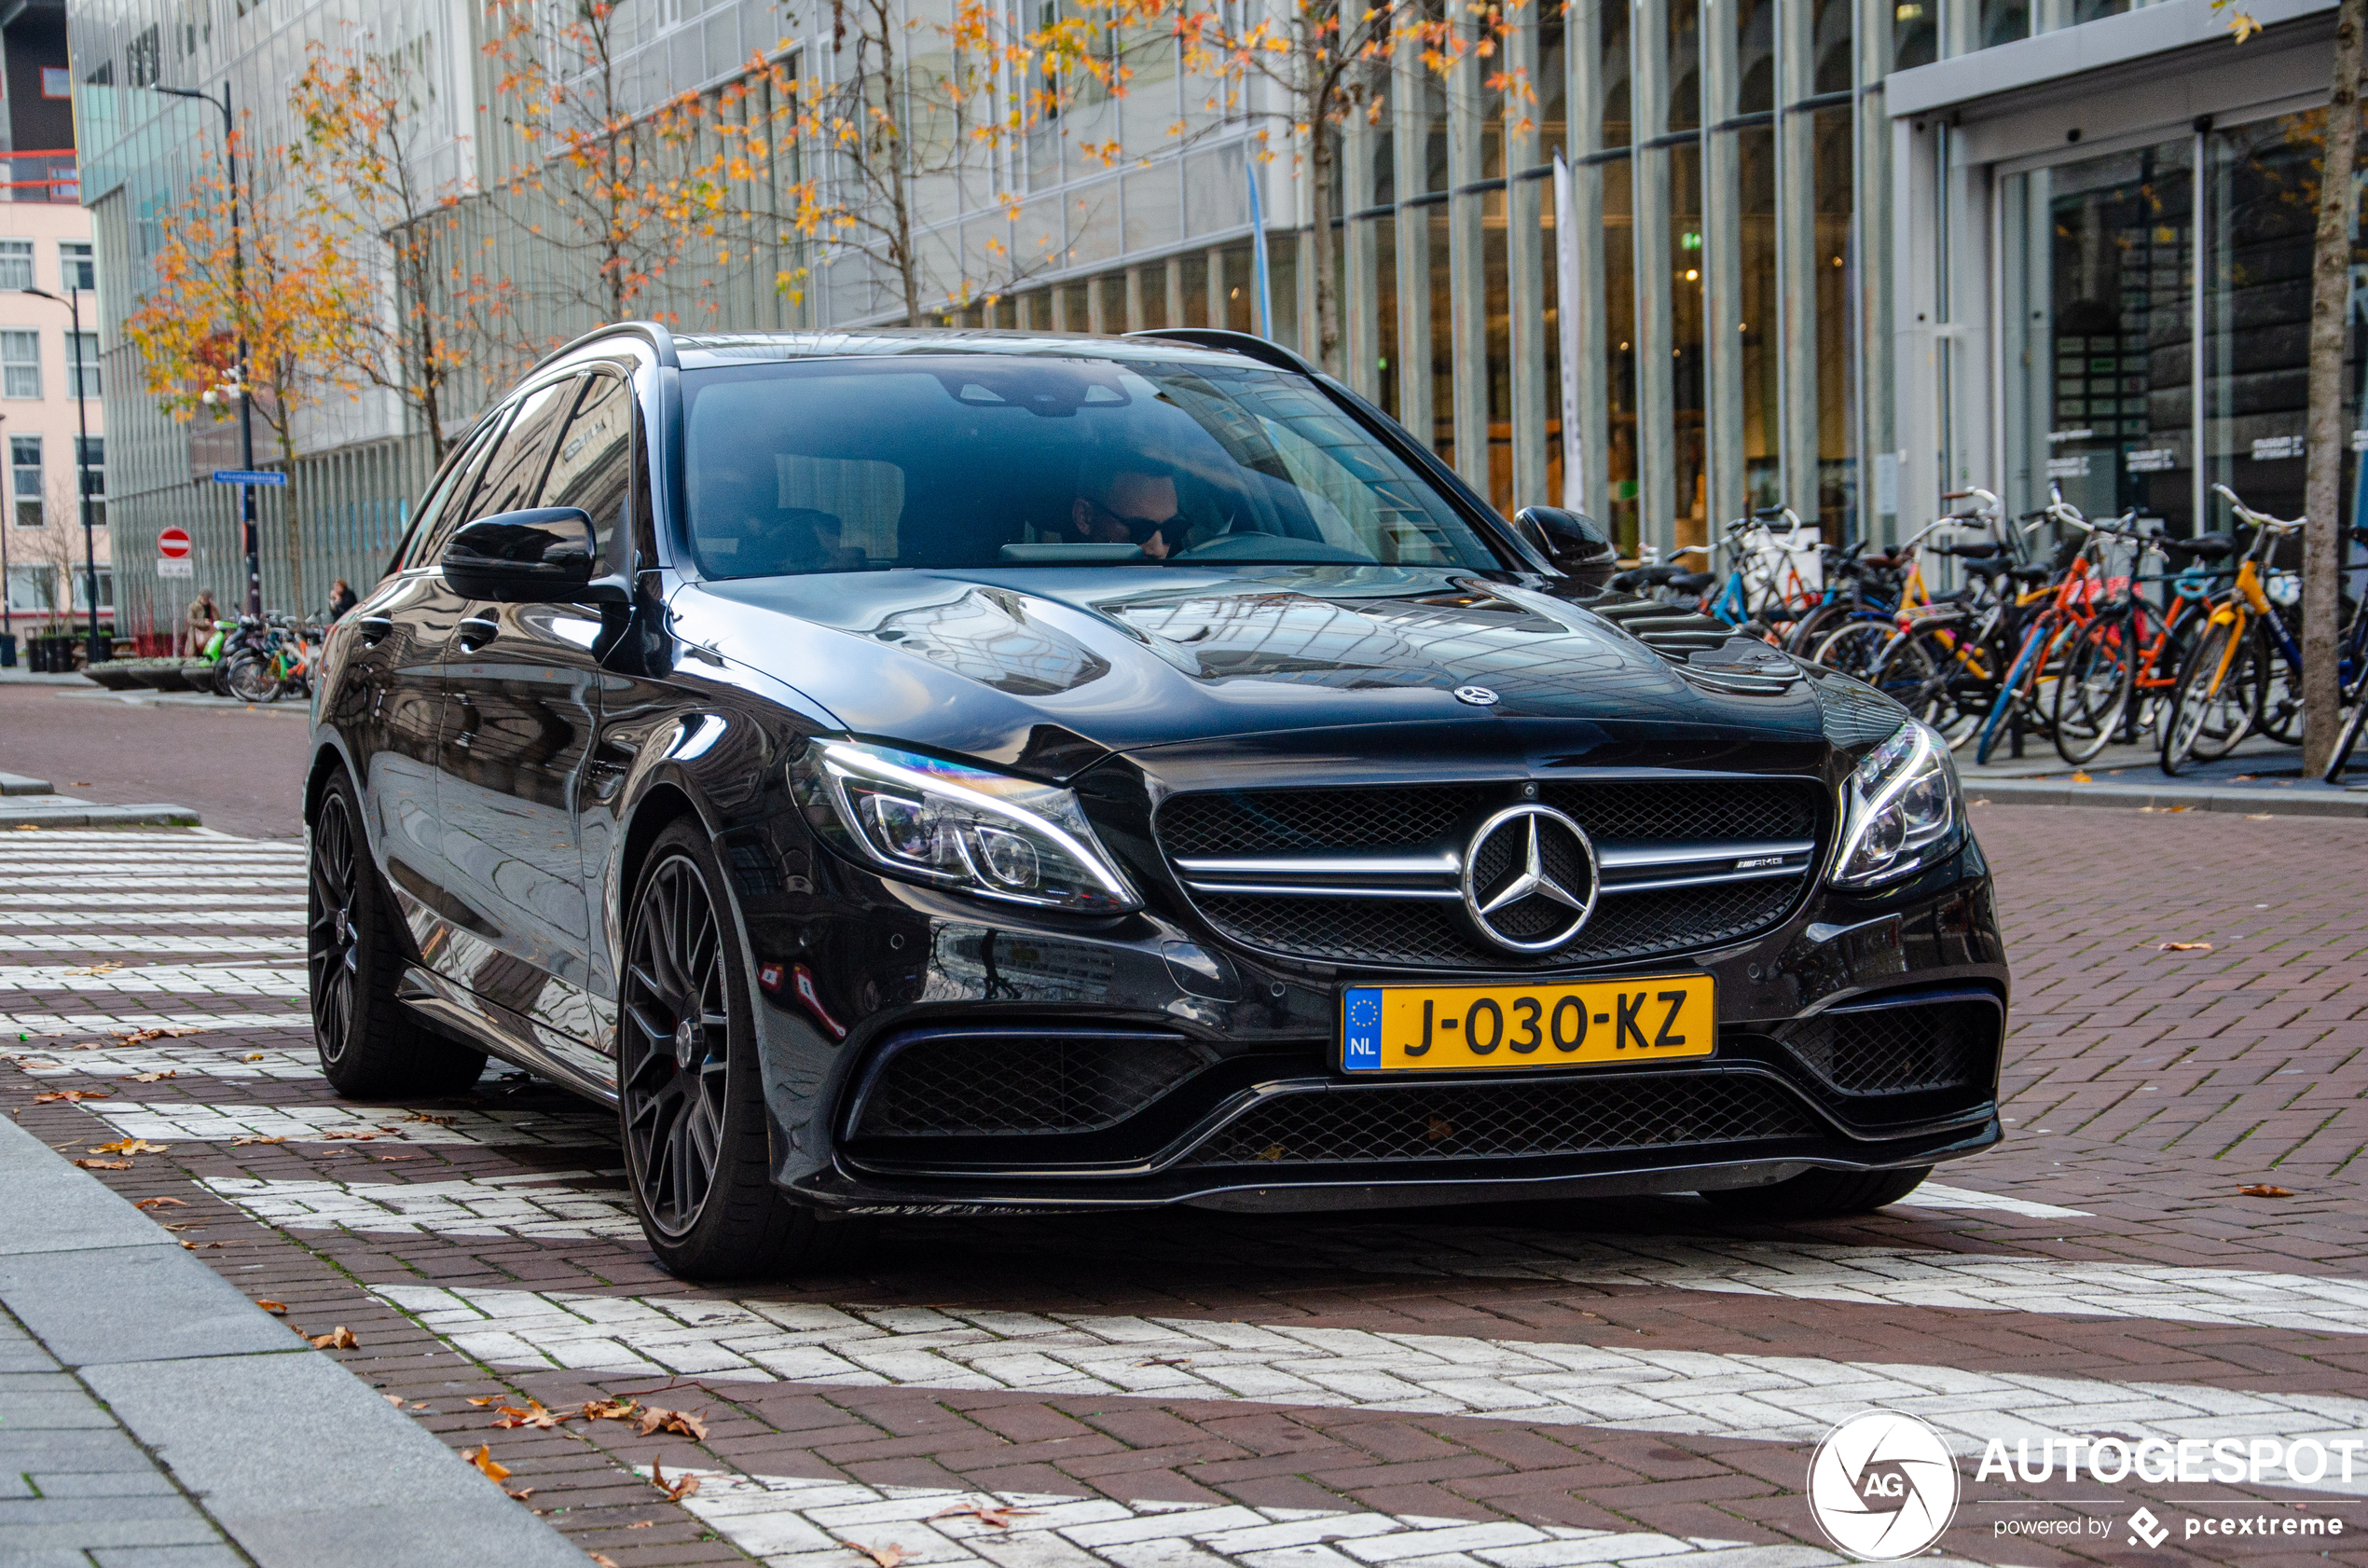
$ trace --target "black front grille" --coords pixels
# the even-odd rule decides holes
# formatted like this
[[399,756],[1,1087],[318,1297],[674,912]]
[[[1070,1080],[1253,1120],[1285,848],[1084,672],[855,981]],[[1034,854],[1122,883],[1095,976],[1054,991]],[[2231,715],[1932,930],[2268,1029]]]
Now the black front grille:
[[[1346,790],[1270,791],[1180,795],[1162,805],[1156,827],[1166,853],[1187,859],[1430,846],[1449,839],[1455,831],[1487,807],[1515,804],[1513,791],[1502,785],[1424,785]],[[1805,782],[1650,780],[1543,784],[1538,799],[1571,815],[1594,840],[1601,841],[1798,840],[1816,836],[1820,817],[1818,786]]]
[[977,1136],[1090,1133],[1117,1125],[1167,1093],[1212,1060],[1205,1048],[1179,1038],[1153,1036],[962,1035],[929,1038],[888,1048],[863,1096],[853,1131],[858,1137]]
[[1828,1012],[1784,1029],[1784,1045],[1834,1087],[1848,1095],[1883,1095],[1986,1086],[1995,1077],[2003,1023],[1997,1003],[1981,997]]
[[1773,879],[1602,897],[1590,921],[1569,945],[1528,960],[1480,943],[1468,936],[1452,907],[1439,901],[1201,894],[1197,905],[1220,933],[1246,945],[1289,956],[1338,962],[1507,968],[1617,961],[1741,939],[1779,920],[1799,896],[1800,878]]
[[1263,1165],[1484,1160],[1661,1149],[1815,1137],[1822,1129],[1806,1109],[1779,1085],[1754,1076],[1700,1074],[1689,1076],[1627,1076],[1516,1083],[1442,1083],[1360,1086],[1287,1093],[1255,1107],[1225,1126],[1186,1158],[1187,1165]]
[[[1807,877],[1794,875],[1647,892],[1603,894],[1586,928],[1569,943],[1545,956],[1520,957],[1477,939],[1448,900],[1200,892],[1194,903],[1221,936],[1266,953],[1336,963],[1503,968],[1624,961],[1736,942],[1775,925],[1803,896]],[[1486,813],[1520,799],[1508,783],[1192,793],[1169,799],[1161,808],[1155,825],[1162,848],[1177,860],[1455,848]],[[1591,780],[1543,784],[1537,798],[1571,816],[1599,843],[1812,842],[1821,836],[1823,791],[1810,780]],[[1567,918],[1567,911],[1536,899],[1537,910],[1513,910],[1508,935],[1535,941]],[[1482,864],[1479,880],[1490,886],[1505,867]],[[1563,886],[1584,881],[1576,867],[1562,867]],[[1514,840],[1503,835],[1490,851],[1509,856]]]

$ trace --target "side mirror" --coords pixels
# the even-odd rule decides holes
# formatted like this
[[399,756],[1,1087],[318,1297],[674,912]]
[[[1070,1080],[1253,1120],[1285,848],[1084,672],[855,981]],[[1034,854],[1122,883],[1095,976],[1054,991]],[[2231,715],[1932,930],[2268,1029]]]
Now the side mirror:
[[1560,507],[1533,506],[1521,509],[1515,519],[1515,524],[1558,570],[1590,586],[1603,586],[1617,567],[1617,549],[1606,530],[1590,517]]
[[496,514],[465,524],[450,539],[438,565],[447,585],[466,598],[504,603],[549,602],[577,598],[591,581],[598,544],[591,517],[581,508],[553,506]]

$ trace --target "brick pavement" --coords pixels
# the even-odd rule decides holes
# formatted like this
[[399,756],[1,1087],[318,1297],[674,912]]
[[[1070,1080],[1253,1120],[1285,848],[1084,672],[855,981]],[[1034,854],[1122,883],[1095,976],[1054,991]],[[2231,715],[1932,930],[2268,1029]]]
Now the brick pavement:
[[[971,1518],[902,1544],[1026,1568],[1207,1568],[1265,1549],[1303,1555],[1250,1568],[1349,1568],[1345,1541],[1494,1520],[1532,1534],[1388,1560],[1508,1568],[1665,1552],[1713,1563],[1742,1542],[1761,1568],[1829,1561],[1799,1495],[1808,1448],[1778,1417],[1714,1402],[1697,1431],[1628,1431],[1497,1411],[1315,1404],[1246,1386],[1222,1396],[916,1382],[726,1377],[471,1355],[391,1299],[406,1292],[522,1292],[694,1313],[727,1302],[1127,1319],[1323,1334],[1425,1336],[1687,1368],[1688,1397],[1735,1400],[1713,1374],[1754,1360],[1935,1369],[2044,1397],[2064,1379],[2106,1390],[2076,1407],[2098,1426],[2149,1431],[2161,1408],[2105,1402],[2114,1390],[2169,1388],[2189,1404],[2265,1399],[2297,1414],[2275,1431],[2337,1430],[2368,1395],[2361,1274],[2360,1051],[2368,1025],[2368,825],[1988,806],[1976,818],[1998,871],[2017,981],[2005,1147],[1943,1174],[1964,1189],[2035,1201],[2035,1211],[1901,1206],[1850,1223],[1734,1226],[1687,1199],[1287,1220],[1192,1214],[879,1224],[839,1275],[737,1291],[694,1291],[659,1273],[621,1215],[614,1153],[578,1105],[518,1074],[492,1075],[455,1102],[343,1111],[310,1073],[278,954],[145,949],[103,975],[88,936],[292,935],[298,924],[209,925],[213,900],[301,892],[288,871],[227,895],[157,854],[170,835],[12,834],[0,847],[0,884],[28,873],[12,851],[157,864],[120,874],[167,903],[76,903],[73,925],[7,925],[40,889],[0,887],[0,929],[55,944],[8,951],[10,970],[42,984],[4,1003],[24,1039],[0,1067],[0,1098],[44,1141],[93,1147],[145,1126],[172,1147],[102,1176],[128,1196],[174,1198],[170,1223],[220,1272],[315,1333],[343,1323],[359,1340],[342,1357],[459,1451],[486,1443],[571,1539],[622,1565],[805,1556],[823,1525],[844,1482],[902,1518],[943,1494],[1093,1501],[1147,1518],[1160,1504],[1308,1511],[1312,1543],[1224,1554],[1184,1529],[1095,1546],[1043,1527],[1026,1544]],[[2100,1487],[1973,1480],[1948,1552],[1989,1563],[2155,1560],[2119,1536],[2069,1544],[1994,1540],[1992,1523]],[[2129,1484],[2102,1489],[2169,1519],[2238,1506],[2368,1519],[2322,1489]],[[704,1440],[605,1421],[497,1430],[488,1400],[532,1396],[556,1412],[614,1395],[704,1412]],[[2299,1547],[2242,1537],[2187,1554],[2249,1562],[2368,1560],[2350,1536]],[[214,1026],[132,1045],[106,1044],[103,1019],[189,1019]],[[649,1464],[705,1476],[700,1493],[671,1503],[645,1477]],[[2267,1180],[2294,1198],[2244,1199],[2237,1189]],[[34,1101],[78,1086],[107,1099]]]

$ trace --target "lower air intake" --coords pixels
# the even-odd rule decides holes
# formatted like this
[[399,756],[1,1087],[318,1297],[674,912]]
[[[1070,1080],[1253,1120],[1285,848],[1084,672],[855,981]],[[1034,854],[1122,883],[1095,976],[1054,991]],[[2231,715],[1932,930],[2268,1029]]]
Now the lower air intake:
[[1847,1094],[1878,1095],[1989,1086],[1996,1075],[2003,1022],[1999,1004],[1985,996],[1834,1011],[1807,1020],[1783,1031],[1784,1045],[1834,1087]]
[[1778,1085],[1754,1076],[1629,1076],[1512,1084],[1449,1083],[1361,1086],[1287,1093],[1253,1107],[1218,1131],[1184,1161],[1193,1166],[1456,1161],[1648,1150],[1818,1136],[1822,1130],[1804,1108]]
[[862,1096],[853,1132],[859,1137],[973,1136],[1088,1133],[1113,1127],[1147,1107],[1200,1069],[1210,1058],[1205,1048],[1180,1038],[1152,1035],[1029,1034],[950,1034],[890,1043]]

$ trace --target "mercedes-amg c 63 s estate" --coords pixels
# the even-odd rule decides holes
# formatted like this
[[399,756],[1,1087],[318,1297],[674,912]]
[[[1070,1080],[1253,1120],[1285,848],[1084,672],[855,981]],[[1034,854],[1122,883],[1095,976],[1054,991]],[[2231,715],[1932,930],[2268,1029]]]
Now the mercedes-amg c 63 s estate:
[[660,1259],[691,1278],[762,1272],[816,1257],[860,1214],[1039,1212],[1176,1204],[1279,1212],[1681,1191],[1764,1216],[1833,1215],[1901,1198],[1936,1163],[1992,1145],[2008,979],[1988,873],[1945,746],[1877,693],[1710,620],[1603,590],[1611,550],[1586,518],[1540,507],[1506,521],[1376,408],[1271,344],[1213,330],[1095,337],[926,332],[683,337],[627,324],[558,351],[480,420],[433,480],[388,575],[328,636],[311,729],[310,979],[324,1067],[341,1093],[372,1099],[457,1093],[496,1054],[615,1107],[632,1202]]

